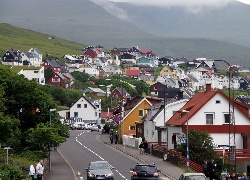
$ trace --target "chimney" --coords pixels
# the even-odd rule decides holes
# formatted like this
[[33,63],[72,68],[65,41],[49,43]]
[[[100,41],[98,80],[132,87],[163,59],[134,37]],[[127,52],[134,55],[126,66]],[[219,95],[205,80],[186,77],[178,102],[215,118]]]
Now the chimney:
[[179,91],[178,93],[177,91],[178,99],[179,100],[183,99],[183,91]]
[[211,90],[211,83],[207,83],[206,86],[206,92]]

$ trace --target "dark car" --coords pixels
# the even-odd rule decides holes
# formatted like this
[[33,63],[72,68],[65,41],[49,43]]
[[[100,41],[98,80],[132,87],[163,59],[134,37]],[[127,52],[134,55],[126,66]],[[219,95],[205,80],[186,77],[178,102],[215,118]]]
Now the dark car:
[[106,161],[94,161],[89,164],[88,168],[84,169],[87,171],[87,180],[94,180],[99,179],[110,180],[114,180],[114,175],[113,171],[114,167],[113,167]]
[[154,165],[156,164],[138,164],[134,167],[136,168],[131,168],[131,171],[130,172],[132,173],[131,178],[131,180],[139,180],[137,179],[144,180],[159,180],[159,174],[160,170],[158,170],[156,166]]

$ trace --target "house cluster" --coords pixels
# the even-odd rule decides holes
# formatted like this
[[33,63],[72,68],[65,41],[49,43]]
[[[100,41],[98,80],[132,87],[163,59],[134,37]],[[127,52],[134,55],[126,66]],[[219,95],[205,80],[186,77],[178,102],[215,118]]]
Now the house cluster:
[[[7,50],[2,57],[2,64],[6,65],[17,66],[23,66],[18,73],[22,74],[29,79],[35,78],[41,84],[50,84],[65,88],[71,88],[74,80],[70,73],[74,71],[84,72],[95,78],[105,78],[114,74],[119,74],[139,80],[147,83],[150,85],[157,83],[167,84],[168,87],[183,88],[187,88],[194,90],[204,89],[207,82],[211,83],[213,89],[223,89],[229,87],[229,77],[225,75],[218,75],[215,65],[213,60],[204,58],[197,58],[193,60],[188,60],[186,57],[178,58],[170,56],[160,57],[158,56],[150,50],[143,50],[138,47],[124,48],[115,48],[110,51],[112,52],[106,52],[104,48],[100,45],[95,47],[89,46],[83,49],[83,55],[64,55],[65,60],[64,62],[57,59],[52,60],[48,59],[42,62],[42,53],[36,48],[31,48],[30,50],[21,52],[18,50]],[[250,88],[250,77],[237,77],[235,76],[231,78],[230,87],[236,90],[241,89],[246,90]],[[250,72],[249,68],[240,67],[235,65],[230,68],[235,72]],[[50,79],[44,79],[44,70],[49,68],[55,73]],[[155,67],[162,67],[161,71],[156,76]],[[42,68],[38,71],[38,67]],[[37,76],[33,76],[34,73]],[[183,66],[186,68],[181,68]]]

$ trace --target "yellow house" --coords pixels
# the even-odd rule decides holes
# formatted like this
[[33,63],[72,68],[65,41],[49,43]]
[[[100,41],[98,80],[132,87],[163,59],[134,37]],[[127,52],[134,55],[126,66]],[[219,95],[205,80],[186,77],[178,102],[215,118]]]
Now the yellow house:
[[125,116],[121,121],[119,126],[119,130],[120,138],[122,138],[122,136],[126,134],[129,135],[135,135],[136,133],[136,122],[141,121],[141,120],[146,114],[146,109],[152,106],[152,105],[145,97],[135,105]]
[[170,76],[174,78],[175,80],[177,77],[177,71],[174,69],[168,66],[164,66],[160,72],[160,75]]

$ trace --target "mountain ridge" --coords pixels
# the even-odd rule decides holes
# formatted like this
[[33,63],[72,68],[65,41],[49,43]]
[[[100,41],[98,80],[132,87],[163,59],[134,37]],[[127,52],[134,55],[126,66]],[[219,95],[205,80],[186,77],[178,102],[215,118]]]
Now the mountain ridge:
[[[16,0],[2,0],[2,5],[0,8],[0,22],[4,22],[16,26],[51,35],[68,40],[84,44],[96,46],[97,45],[102,45],[107,49],[111,49],[115,47],[125,47],[138,46],[143,49],[150,49],[157,54],[161,56],[165,56],[167,55],[179,57],[185,57],[192,59],[199,57],[204,57],[214,59],[223,59],[227,60],[231,63],[243,64],[249,66],[250,53],[249,55],[250,48],[230,43],[202,38],[178,38],[157,36],[146,32],[136,27],[132,23],[121,21],[119,18],[115,17],[106,11],[101,7],[88,0],[75,0],[71,1],[65,0],[52,0],[54,1],[45,0],[41,2],[37,0],[24,0],[20,2]],[[12,7],[12,11],[7,10]]]

